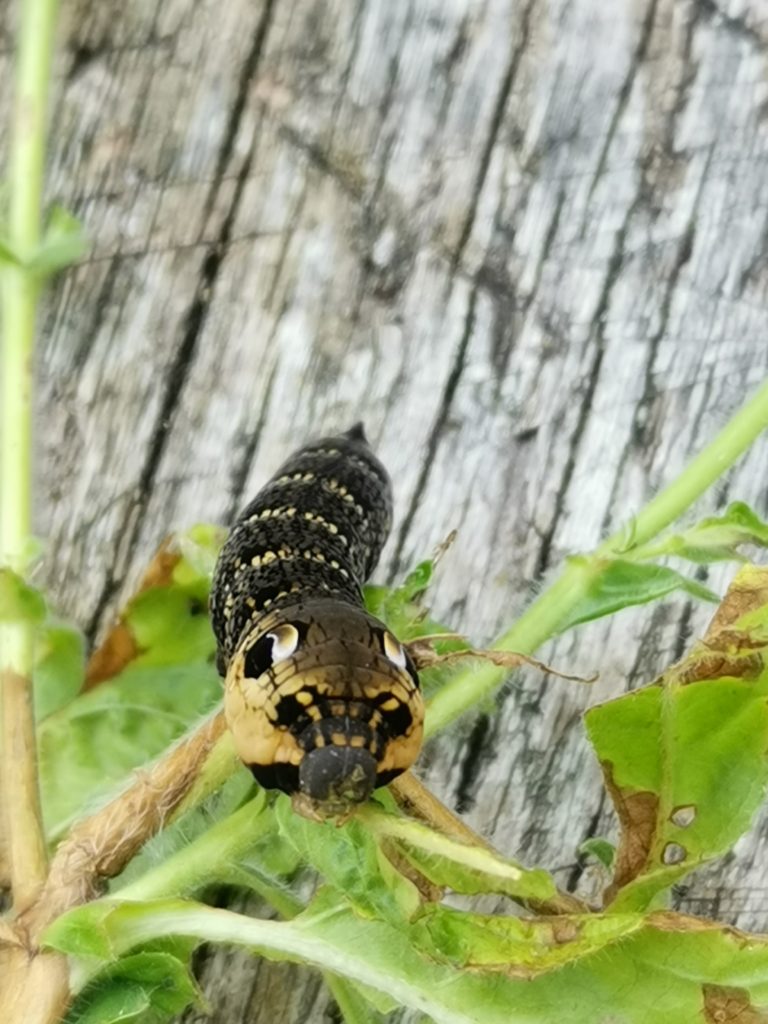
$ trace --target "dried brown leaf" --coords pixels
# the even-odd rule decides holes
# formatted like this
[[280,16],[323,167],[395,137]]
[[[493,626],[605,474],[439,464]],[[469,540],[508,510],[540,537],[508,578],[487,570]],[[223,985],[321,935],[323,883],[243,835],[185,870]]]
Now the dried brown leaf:
[[709,1024],[768,1024],[768,1010],[755,1008],[751,1003],[748,992],[741,988],[706,984],[702,986],[704,1001],[704,1020]]
[[640,874],[648,859],[657,823],[658,796],[650,791],[627,793],[620,789],[614,781],[611,762],[601,763],[606,785],[618,815],[621,826],[621,836],[616,856],[613,880],[605,895],[605,902],[609,902],[621,888]]
[[172,581],[174,569],[182,558],[181,554],[174,546],[173,537],[164,540],[149,564],[134,595],[113,626],[92,654],[87,664],[83,691],[90,690],[102,682],[113,678],[142,653],[127,622],[127,617],[132,601],[141,594],[150,589],[169,585]]

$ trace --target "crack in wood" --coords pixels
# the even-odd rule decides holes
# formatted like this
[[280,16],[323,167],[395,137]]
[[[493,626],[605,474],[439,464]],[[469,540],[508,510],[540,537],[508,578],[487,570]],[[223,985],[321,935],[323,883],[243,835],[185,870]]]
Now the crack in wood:
[[230,488],[230,502],[224,517],[224,525],[230,525],[239,509],[251,464],[262,434],[271,402],[273,391],[280,360],[276,358],[269,372],[258,418],[255,427],[246,441],[240,458],[237,462],[232,473],[232,480]]
[[532,16],[537,0],[531,0],[522,10],[520,22],[520,33],[512,49],[509,61],[503,75],[491,118],[489,132],[481,154],[466,216],[455,248],[451,258],[451,268],[454,275],[460,265],[474,226],[481,195],[486,181],[493,153],[496,147],[514,82],[522,59],[526,51],[530,36]]
[[459,779],[455,788],[456,800],[456,812],[461,815],[471,811],[475,803],[475,788],[479,780],[482,766],[488,755],[488,738],[491,722],[488,714],[480,713],[476,719],[466,743],[465,752],[459,771]]
[[[596,188],[604,173],[609,153],[619,124],[624,115],[638,71],[645,63],[650,43],[658,6],[658,0],[650,0],[642,24],[639,38],[627,69],[625,77],[618,91],[616,104],[600,151],[595,170],[588,192],[585,207],[589,208]],[[587,231],[588,223],[586,216],[582,228],[582,232]]]
[[473,288],[469,296],[462,334],[452,362],[451,370],[446,380],[441,399],[426,445],[426,450],[414,490],[400,528],[391,561],[389,580],[390,585],[402,571],[402,555],[404,546],[428,480],[442,433],[448,420],[454,396],[465,367],[467,352],[474,328],[476,311],[477,289]]
[[[119,535],[126,538],[123,563],[127,564],[141,528],[141,514],[150,497],[173,417],[189,373],[208,312],[217,277],[231,239],[231,234],[252,162],[256,141],[255,136],[237,179],[231,202],[222,222],[217,238],[203,261],[193,300],[185,318],[181,341],[167,375],[162,401],[148,445],[148,452],[136,489],[136,496],[127,512]],[[262,16],[257,26],[252,46],[242,70],[236,96],[222,141],[211,191],[205,205],[204,223],[213,208],[220,189],[220,181],[231,159],[249,93],[265,44],[277,0],[265,0]],[[89,646],[93,645],[104,614],[122,581],[114,567],[110,567],[86,631]]]

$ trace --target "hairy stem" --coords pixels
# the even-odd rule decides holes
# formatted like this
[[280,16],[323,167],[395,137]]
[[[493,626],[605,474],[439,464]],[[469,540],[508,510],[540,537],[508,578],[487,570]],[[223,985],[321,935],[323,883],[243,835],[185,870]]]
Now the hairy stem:
[[[0,445],[0,562],[23,573],[31,530],[32,368],[39,280],[24,264],[40,245],[47,110],[57,0],[26,0],[18,6],[19,27],[15,101],[10,155],[8,225],[5,243],[9,254],[0,267],[1,326]],[[26,622],[0,622],[0,664],[3,692],[3,722],[2,769],[6,830],[10,873],[15,905],[21,909],[31,902],[45,878],[46,858],[42,833],[31,686],[32,654],[32,626]]]
[[180,849],[159,865],[150,869],[134,881],[117,889],[112,895],[115,899],[146,900],[188,895],[225,876],[229,868],[236,865],[261,837],[275,827],[274,816],[267,807],[265,793],[261,789],[254,798],[222,821],[217,823],[188,845]]
[[[632,521],[629,527],[616,532],[598,547],[593,557],[568,564],[554,583],[537,598],[515,624],[495,642],[494,649],[530,654],[546,641],[557,634],[571,612],[586,595],[604,569],[604,560],[648,541],[685,512],[695,500],[737,460],[768,425],[768,381],[732,418],[713,441],[698,455],[674,481],[647,504]],[[433,735],[487,696],[503,682],[508,673],[488,663],[473,667],[453,677],[435,696],[429,704],[425,732],[427,736]]]

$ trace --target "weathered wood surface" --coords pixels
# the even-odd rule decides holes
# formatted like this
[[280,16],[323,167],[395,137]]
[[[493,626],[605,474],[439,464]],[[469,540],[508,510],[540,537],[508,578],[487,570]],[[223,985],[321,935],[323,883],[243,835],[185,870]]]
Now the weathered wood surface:
[[[62,610],[97,635],[168,528],[229,517],[299,441],[362,419],[395,480],[398,524],[381,568],[382,579],[424,555],[455,526],[460,536],[443,565],[433,598],[436,612],[483,642],[511,620],[567,553],[591,547],[676,473],[766,373],[768,326],[768,6],[764,0],[452,0],[286,0],[65,2],[49,191],[83,217],[94,243],[91,256],[59,282],[48,306],[40,352],[38,529],[50,542],[45,572]],[[575,865],[575,850],[588,833],[612,833],[613,821],[579,720],[586,703],[640,684],[677,657],[710,615],[681,601],[625,614],[562,639],[544,654],[570,671],[602,673],[594,692],[524,672],[490,715],[469,716],[424,752],[424,779],[504,850],[556,870],[563,884],[591,885]],[[328,1000],[311,973],[219,951],[201,965],[214,1022],[320,1021]],[[768,930],[767,813],[729,859],[694,879],[679,905]],[[768,447],[764,441],[698,506],[708,512],[738,496],[765,511]],[[727,569],[709,578],[722,587]]]

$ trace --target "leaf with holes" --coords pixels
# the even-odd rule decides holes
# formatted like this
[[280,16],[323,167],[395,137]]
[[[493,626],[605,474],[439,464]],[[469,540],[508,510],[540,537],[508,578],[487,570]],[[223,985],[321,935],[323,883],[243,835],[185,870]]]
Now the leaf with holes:
[[[617,909],[643,909],[664,889],[698,865],[726,851],[747,830],[768,786],[768,643],[764,634],[768,611],[765,604],[741,610],[743,616],[713,630],[684,662],[670,670],[656,683],[589,710],[586,716],[587,733],[598,757],[622,827],[613,883],[608,894]],[[748,581],[755,584],[768,581],[768,570],[750,567],[739,574],[728,594],[743,594]],[[743,629],[745,615],[750,615],[751,629]],[[753,592],[763,601],[765,594],[759,586]]]

